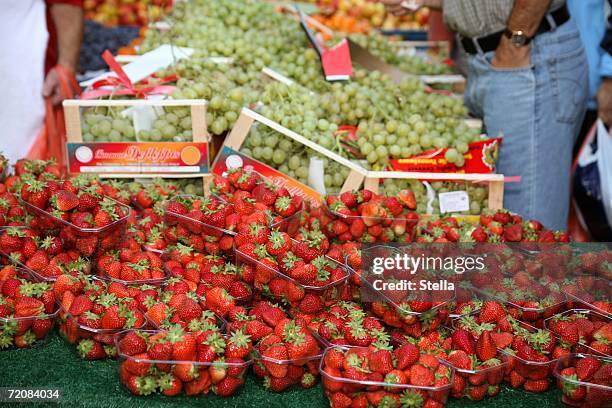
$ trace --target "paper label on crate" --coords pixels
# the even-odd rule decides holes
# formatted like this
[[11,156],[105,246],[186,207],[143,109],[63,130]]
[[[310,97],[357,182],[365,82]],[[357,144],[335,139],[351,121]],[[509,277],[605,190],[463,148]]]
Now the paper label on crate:
[[208,156],[208,144],[200,142],[104,142],[102,143],[68,143],[68,157],[70,173],[106,173],[161,174],[168,173],[172,174],[209,173]]
[[460,168],[453,164],[448,162],[445,158],[446,149],[437,149],[427,151],[417,156],[406,158],[389,160],[389,164],[390,170],[412,172],[429,172],[452,173],[474,173],[489,174],[494,172],[499,155],[499,149],[502,139],[502,137],[481,140],[476,142],[470,143],[468,152],[464,154],[465,164]]
[[458,212],[469,211],[470,207],[468,192],[464,191],[454,191],[452,192],[440,193],[439,195],[440,213],[454,213]]
[[285,187],[293,195],[297,195],[314,202],[322,202],[322,197],[318,192],[311,188],[267,165],[249,157],[238,151],[226,146],[224,146],[213,164],[212,173],[222,176],[226,173],[228,169],[242,167],[254,170],[263,176],[269,179],[276,185]]

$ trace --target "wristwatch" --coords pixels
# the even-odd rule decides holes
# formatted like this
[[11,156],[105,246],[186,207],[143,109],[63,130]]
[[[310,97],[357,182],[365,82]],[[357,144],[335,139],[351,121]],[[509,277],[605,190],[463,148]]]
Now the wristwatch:
[[517,31],[513,31],[509,29],[504,30],[504,34],[511,42],[514,46],[519,47],[525,46],[529,44],[533,38],[528,36],[521,30]]

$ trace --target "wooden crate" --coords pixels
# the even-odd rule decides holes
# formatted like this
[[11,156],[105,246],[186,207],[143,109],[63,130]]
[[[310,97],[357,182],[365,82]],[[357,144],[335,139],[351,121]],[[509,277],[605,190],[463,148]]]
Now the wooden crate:
[[250,109],[243,108],[239,117],[225,141],[223,145],[235,150],[240,150],[253,124],[257,122],[274,130],[280,134],[313,150],[322,155],[350,169],[349,174],[342,187],[341,192],[357,189],[362,184],[368,171],[363,167],[325,148],[297,133],[265,117]]
[[452,173],[435,173],[413,172],[375,171],[369,171],[364,180],[364,188],[368,189],[374,192],[378,193],[381,180],[388,179],[412,179],[432,181],[450,181],[467,182],[484,183],[488,184],[489,190],[488,202],[489,208],[495,210],[503,208],[504,188],[504,176],[500,174]]
[[[67,138],[67,143],[84,143],[83,139],[81,109],[96,107],[123,107],[146,106],[169,107],[190,107],[192,126],[193,143],[210,143],[210,136],[207,129],[206,116],[207,101],[203,100],[151,100],[147,99],[121,100],[97,99],[95,100],[67,100],[63,101]],[[209,173],[194,173],[190,172],[182,173],[161,172],[157,173],[146,173],[132,172],[118,173],[111,172],[98,174],[103,178],[154,178],[158,177],[167,178],[202,178],[203,186],[207,188],[210,177]],[[148,142],[129,141],[136,145]],[[104,143],[113,143],[111,142],[91,142],[91,144]],[[210,157],[208,157],[206,163],[210,166]],[[208,155],[210,156],[210,145],[208,146]],[[163,142],[167,144],[176,142]]]
[[369,171],[361,166],[322,147],[301,135],[249,109],[244,108],[232,130],[226,139],[224,145],[235,150],[240,150],[253,124],[257,122],[272,129],[285,136],[350,169],[349,175],[345,181],[340,192],[355,190],[362,186],[375,192],[379,191],[380,181],[384,179],[412,179],[436,181],[457,181],[487,183],[489,187],[489,194],[488,203],[490,209],[498,209],[503,208],[504,176],[497,174],[477,174],[443,173],[402,172],[380,171]]

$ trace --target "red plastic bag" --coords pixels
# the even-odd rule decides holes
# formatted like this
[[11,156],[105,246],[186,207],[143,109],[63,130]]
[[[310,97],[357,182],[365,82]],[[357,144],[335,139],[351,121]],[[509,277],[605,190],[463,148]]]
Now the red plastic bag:
[[[54,106],[51,101],[51,98],[45,98],[45,104],[46,110],[44,126],[36,139],[27,156],[28,159],[44,159],[55,158],[58,165],[62,168],[66,168],[67,161],[66,156],[66,135],[63,109],[61,105]],[[80,95],[81,91],[75,77],[68,69],[61,65],[57,65],[51,70],[56,72],[60,85],[60,93],[63,99],[69,99],[73,98],[75,94]]]

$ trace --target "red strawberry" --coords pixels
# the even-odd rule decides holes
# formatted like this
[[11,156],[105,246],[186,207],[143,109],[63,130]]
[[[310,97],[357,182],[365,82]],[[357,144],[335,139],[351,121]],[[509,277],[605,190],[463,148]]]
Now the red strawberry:
[[601,364],[600,360],[592,356],[588,356],[583,358],[576,362],[576,373],[580,381],[588,382],[591,378],[597,371],[600,368]]
[[79,205],[79,199],[76,194],[72,192],[64,190],[58,190],[51,199],[54,201],[54,205],[57,210],[64,211],[69,211],[75,208]]
[[453,332],[452,337],[452,341],[455,348],[459,350],[462,350],[469,354],[475,354],[476,351],[473,338],[471,334],[467,330],[463,329],[458,329]]
[[496,357],[497,352],[496,347],[491,335],[488,331],[483,331],[479,337],[477,341],[476,348],[476,354],[480,361],[485,362]]

